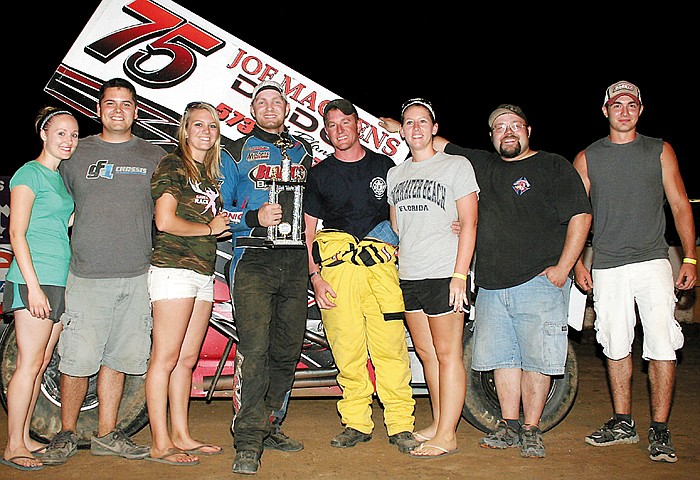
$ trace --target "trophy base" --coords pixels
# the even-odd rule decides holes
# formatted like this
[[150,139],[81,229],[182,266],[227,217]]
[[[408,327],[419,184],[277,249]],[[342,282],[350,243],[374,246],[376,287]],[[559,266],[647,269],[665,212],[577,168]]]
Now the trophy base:
[[283,239],[278,238],[273,240],[268,238],[256,237],[239,237],[235,239],[235,247],[247,247],[270,248],[306,248],[306,244],[303,240]]
[[306,248],[306,245],[304,241],[279,239],[275,240],[270,240],[264,239],[264,246],[268,248]]

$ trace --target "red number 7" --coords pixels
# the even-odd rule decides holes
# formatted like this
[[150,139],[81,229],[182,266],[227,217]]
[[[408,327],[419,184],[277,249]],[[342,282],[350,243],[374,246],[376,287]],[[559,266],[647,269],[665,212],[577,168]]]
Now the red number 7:
[[[152,88],[169,88],[186,80],[196,69],[196,52],[207,56],[224,47],[225,42],[150,0],[136,0],[123,7],[126,13],[141,21],[142,23],[112,33],[86,46],[85,52],[105,63],[128,48],[154,38],[156,39],[145,46],[145,50],[140,50],[128,57],[123,64],[126,75],[139,84]],[[170,62],[158,70],[142,68],[143,64],[155,56],[166,56],[170,58]]]

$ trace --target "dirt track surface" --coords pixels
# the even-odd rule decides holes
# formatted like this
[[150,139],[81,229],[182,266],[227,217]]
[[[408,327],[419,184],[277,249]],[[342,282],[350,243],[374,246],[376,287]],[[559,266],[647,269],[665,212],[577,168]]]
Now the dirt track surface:
[[[595,448],[584,443],[583,438],[611,416],[611,404],[607,387],[604,364],[596,346],[593,329],[573,337],[579,368],[579,390],[574,406],[564,421],[543,435],[547,451],[547,459],[522,459],[518,449],[492,450],[479,448],[477,444],[483,433],[463,420],[458,427],[459,452],[448,457],[428,460],[413,459],[389,445],[378,401],[374,403],[375,432],[371,441],[349,449],[330,448],[329,440],[342,430],[335,407],[336,399],[292,399],[284,429],[287,434],[305,443],[305,449],[299,453],[264,452],[257,476],[233,475],[231,467],[235,453],[230,432],[231,406],[229,399],[216,399],[209,404],[202,400],[192,400],[191,423],[195,438],[224,445],[225,451],[222,455],[201,457],[201,464],[193,467],[176,467],[149,462],[90,456],[89,450],[81,450],[63,466],[47,467],[37,472],[22,472],[0,465],[0,479],[103,480],[110,479],[194,479],[199,480],[229,478],[285,479],[456,479],[638,479],[698,479],[700,470],[700,454],[697,447],[700,434],[700,323],[682,323],[686,341],[678,367],[678,379],[670,426],[679,461],[674,464],[655,463],[648,459],[646,433],[649,422],[649,399],[639,337],[634,346],[634,373],[633,414],[638,424],[641,441],[637,444]],[[417,397],[417,426],[423,427],[429,419],[429,403],[427,397]],[[7,417],[3,411],[0,415],[0,445],[5,446]],[[134,437],[137,442],[151,444],[148,426]]]

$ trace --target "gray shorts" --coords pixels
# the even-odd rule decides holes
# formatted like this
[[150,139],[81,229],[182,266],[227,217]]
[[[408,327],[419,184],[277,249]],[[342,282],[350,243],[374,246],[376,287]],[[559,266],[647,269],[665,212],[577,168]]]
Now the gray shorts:
[[[23,309],[27,309],[29,302],[27,284],[16,284],[10,281],[6,281],[4,287],[2,309],[3,313],[8,313]],[[50,285],[39,285],[48,299],[51,310],[49,318],[53,323],[58,323],[65,308],[65,287]]]
[[59,371],[70,376],[83,377],[95,374],[102,365],[123,373],[134,375],[140,375],[146,372],[150,353],[152,321],[150,301],[147,286],[147,274],[131,278],[109,278],[97,279],[76,277],[69,272],[66,288],[66,309],[61,318],[63,330],[59,339],[58,350],[61,357]]

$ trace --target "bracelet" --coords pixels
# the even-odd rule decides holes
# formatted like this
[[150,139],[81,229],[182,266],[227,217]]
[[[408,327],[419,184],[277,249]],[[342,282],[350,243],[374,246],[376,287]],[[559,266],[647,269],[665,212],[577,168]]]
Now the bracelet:
[[209,231],[208,235],[211,236],[213,233],[211,226],[208,223],[207,225],[209,229]]
[[467,281],[467,276],[463,274],[456,272],[455,271],[452,275],[453,278],[457,278],[462,280]]
[[686,257],[682,260],[684,264],[688,264],[697,265],[697,260],[693,258]]
[[316,271],[309,274],[309,279],[313,278],[313,276],[318,275],[321,273],[318,271]]

